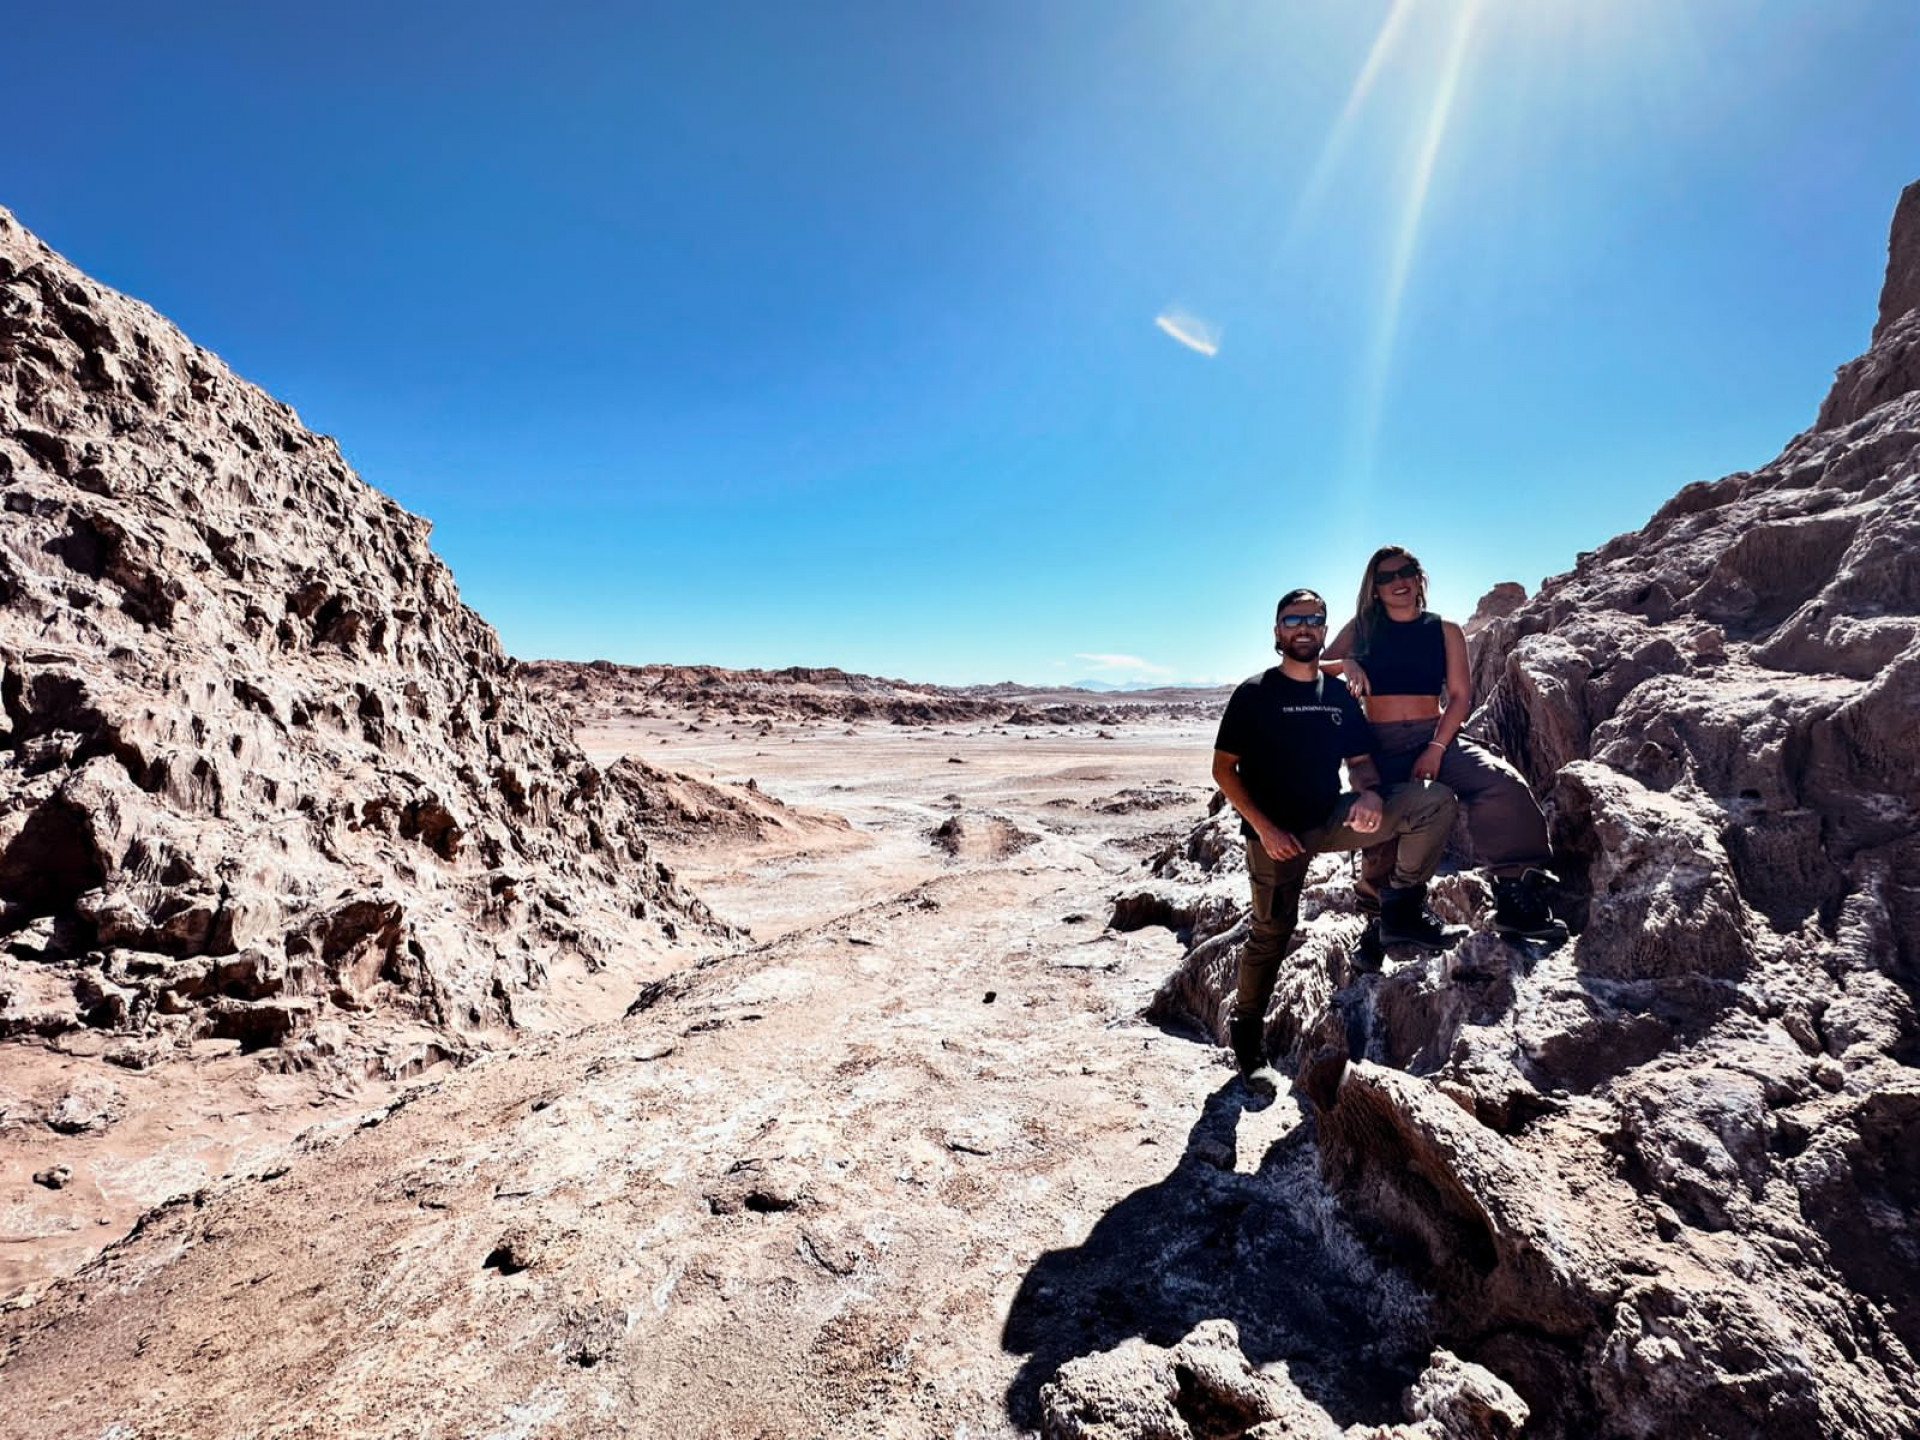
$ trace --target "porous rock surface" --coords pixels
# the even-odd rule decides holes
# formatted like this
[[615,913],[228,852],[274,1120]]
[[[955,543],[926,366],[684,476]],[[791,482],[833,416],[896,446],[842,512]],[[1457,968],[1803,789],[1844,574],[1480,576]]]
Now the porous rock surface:
[[1112,1350],[1070,1361],[1041,1392],[1043,1433],[1051,1440],[1199,1440],[1225,1436],[1246,1440],[1514,1440],[1523,1434],[1529,1411],[1524,1402],[1496,1376],[1441,1349],[1403,1396],[1405,1423],[1341,1425],[1297,1387],[1284,1361],[1256,1369],[1242,1352],[1237,1328],[1227,1320],[1208,1320],[1170,1348],[1133,1338]]
[[[1474,644],[1478,732],[1498,742],[1546,799],[1575,939],[1556,950],[1508,944],[1483,930],[1440,959],[1391,956],[1382,975],[1354,966],[1359,925],[1341,861],[1317,861],[1303,907],[1302,937],[1269,1016],[1269,1033],[1314,1109],[1321,1174],[1351,1216],[1400,1256],[1434,1302],[1436,1340],[1514,1389],[1540,1436],[1875,1437],[1920,1434],[1920,566],[1920,185],[1901,198],[1873,349],[1842,370],[1817,423],[1764,469],[1684,489],[1640,531],[1617,538],[1484,627]],[[1187,958],[1156,999],[1156,1013],[1219,1033],[1241,940],[1243,860],[1222,816],[1154,858],[1155,879],[1117,907],[1153,908],[1191,925]],[[1485,883],[1463,872],[1435,885],[1436,909],[1458,921],[1485,913]]]
[[122,1037],[128,1063],[147,1063],[177,1042],[225,1036],[294,1064],[363,1064],[367,1032],[398,1016],[416,1023],[441,1055],[508,1027],[556,963],[595,969],[670,952],[676,934],[709,926],[707,914],[649,855],[639,822],[649,778],[633,768],[593,766],[543,708],[528,701],[493,630],[460,602],[450,571],[428,549],[428,524],[360,481],[328,440],[145,307],[88,279],[0,210],[0,933],[0,1036],[56,1036],[85,1027]]

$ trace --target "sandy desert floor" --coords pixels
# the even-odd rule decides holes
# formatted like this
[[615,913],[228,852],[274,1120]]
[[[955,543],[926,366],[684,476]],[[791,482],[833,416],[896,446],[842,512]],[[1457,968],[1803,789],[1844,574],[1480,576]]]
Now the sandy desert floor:
[[[708,722],[696,730],[686,719],[608,717],[589,720],[576,736],[591,756],[604,763],[625,754],[726,786],[754,786],[798,810],[842,817],[851,827],[843,832],[801,822],[790,832],[747,843],[723,833],[689,844],[661,844],[667,861],[723,918],[750,927],[755,939],[765,942],[970,866],[1001,864],[1039,879],[1126,875],[1152,847],[1149,837],[1183,830],[1199,816],[1209,793],[1211,723],[1158,723],[1042,729],[980,725],[933,728],[823,722]],[[1089,914],[1089,941],[1101,931],[1104,909]],[[944,824],[953,830],[943,841],[933,835]]]
[[[222,1077],[208,1057],[195,1101],[174,1090],[170,1124],[198,1135],[210,1181],[204,1202],[149,1217],[142,1237],[68,1290],[28,1287],[14,1302],[32,1312],[7,1371],[27,1411],[115,1424],[117,1400],[151,1382],[165,1397],[143,1422],[156,1434],[321,1434],[372,1423],[361,1368],[379,1365],[381,1421],[419,1435],[466,1434],[535,1410],[552,1424],[592,1414],[617,1434],[841,1434],[1014,1435],[1032,1426],[1038,1388],[1064,1360],[1139,1333],[1171,1341],[1203,1317],[1234,1317],[1256,1358],[1325,1354],[1328,1334],[1351,1334],[1339,1368],[1303,1378],[1345,1417],[1388,1416],[1401,1376],[1368,1349],[1380,1287],[1329,1295],[1323,1273],[1347,1242],[1327,1212],[1293,1100],[1250,1109],[1221,1049],[1147,1024],[1140,1012],[1179,958],[1169,931],[1108,929],[1111,900],[1152,852],[1204,814],[1211,721],[1195,720],[1053,731],[600,718],[579,737],[598,759],[639,753],[653,765],[786,802],[784,824],[759,838],[693,837],[663,854],[752,944],[666,978],[642,1012],[622,1018],[632,991],[555,1002],[586,1024],[455,1073],[434,1073],[366,1119],[373,1097],[286,1096],[322,1122],[280,1156],[239,1150],[231,1095],[300,1077]],[[111,1214],[90,1245],[22,1249],[25,1270],[64,1271],[125,1227]],[[384,1359],[327,1338],[398,1323],[425,1327]],[[149,1284],[123,1285],[112,1274],[150,1250],[173,1258]],[[74,1362],[117,1376],[110,1390],[66,1393]],[[87,1181],[43,1196],[98,1200],[97,1160],[71,1160]],[[289,1303],[316,1317],[314,1329],[248,1319]],[[11,1195],[34,1157],[10,1154]],[[253,1115],[252,1144],[273,1138]]]
[[[1210,723],[1169,721],[1052,730],[978,725],[931,729],[872,723],[614,717],[589,718],[578,738],[598,761],[630,753],[657,767],[734,788],[748,785],[792,808],[772,832],[758,838],[723,828],[657,850],[724,919],[748,928],[757,945],[837,923],[858,948],[865,916],[937,884],[942,910],[928,918],[916,957],[945,973],[973,1005],[996,986],[1012,996],[1049,974],[1076,971],[1096,977],[1100,1013],[1115,1022],[1137,1011],[1179,953],[1166,931],[1107,932],[1108,896],[1161,840],[1190,824],[1204,804]],[[449,1074],[424,1030],[392,1026],[389,1075],[276,1073],[229,1041],[199,1041],[189,1055],[143,1070],[112,1061],[106,1039],[82,1032],[53,1047],[15,1046],[0,1104],[0,1295],[18,1295],[85,1262],[156,1204],[265,1167],[299,1133],[345,1124],[411,1086]],[[545,1028],[567,1030],[616,1019],[632,999],[632,979],[560,967],[537,1020]],[[87,1128],[56,1135],[43,1121],[63,1105]],[[34,1183],[33,1177],[59,1165],[72,1173],[60,1190]]]

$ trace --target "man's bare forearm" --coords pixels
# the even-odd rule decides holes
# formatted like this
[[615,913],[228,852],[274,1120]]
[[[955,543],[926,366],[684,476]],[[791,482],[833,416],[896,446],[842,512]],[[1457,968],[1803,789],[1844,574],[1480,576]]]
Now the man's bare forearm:
[[1212,776],[1216,784],[1239,815],[1258,833],[1263,834],[1278,827],[1259,810],[1237,769],[1237,757],[1216,750],[1212,767]]

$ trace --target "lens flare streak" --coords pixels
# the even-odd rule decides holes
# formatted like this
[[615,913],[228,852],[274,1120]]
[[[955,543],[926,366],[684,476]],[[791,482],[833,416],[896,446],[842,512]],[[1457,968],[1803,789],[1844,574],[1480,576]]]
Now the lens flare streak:
[[1349,149],[1353,128],[1413,7],[1414,0],[1395,0],[1375,37],[1359,75],[1303,189],[1278,253],[1283,255],[1291,251],[1305,225],[1310,220]]
[[1403,306],[1436,166],[1445,139],[1483,0],[1466,0],[1459,9],[1414,160],[1411,177],[1389,261],[1386,283],[1363,378],[1358,418],[1356,475],[1362,488],[1370,484]]

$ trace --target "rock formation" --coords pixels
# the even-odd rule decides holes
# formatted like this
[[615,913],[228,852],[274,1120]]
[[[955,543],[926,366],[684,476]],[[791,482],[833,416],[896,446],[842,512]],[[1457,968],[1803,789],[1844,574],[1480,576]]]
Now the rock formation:
[[1501,582],[1481,597],[1469,619],[1463,623],[1463,631],[1469,639],[1475,637],[1493,621],[1508,617],[1525,602],[1527,597],[1524,587],[1515,582]]
[[[1685,488],[1641,530],[1610,542],[1508,613],[1490,618],[1474,644],[1478,726],[1525,771],[1547,802],[1576,939],[1545,955],[1478,933],[1447,958],[1358,974],[1348,960],[1359,926],[1339,862],[1321,861],[1303,909],[1302,939],[1268,1024],[1315,1109],[1322,1173],[1346,1209],[1398,1255],[1434,1301],[1437,1341],[1513,1388],[1541,1436],[1891,1437],[1920,1433],[1920,592],[1920,184],[1901,198],[1873,348],[1841,371],[1816,425],[1762,470]],[[1119,907],[1160,911],[1193,927],[1187,960],[1156,1001],[1158,1013],[1218,1031],[1242,929],[1218,904],[1242,886],[1233,840],[1215,819],[1155,860],[1156,881]],[[1457,873],[1436,888],[1439,909],[1468,920],[1487,902],[1480,879]]]
[[1920,275],[1920,181],[1905,190],[1896,211],[1889,251],[1888,270],[1869,352],[1840,369],[1834,387],[1821,408],[1815,429],[1823,431],[1848,425],[1878,406],[1920,388]]
[[1230,1322],[1215,1319],[1200,1325],[1177,1345],[1167,1349],[1134,1339],[1113,1350],[1071,1361],[1043,1391],[1043,1433],[1051,1440],[1135,1440],[1148,1435],[1174,1440],[1229,1435],[1241,1440],[1515,1440],[1523,1434],[1529,1410],[1510,1387],[1482,1367],[1465,1363],[1442,1348],[1404,1398],[1407,1424],[1341,1426],[1295,1385],[1284,1363],[1256,1370],[1242,1354],[1238,1332]]
[[147,308],[91,281],[0,213],[0,757],[0,1035],[55,1035],[84,1026],[127,1037],[121,1058],[144,1064],[171,1042],[212,1035],[277,1048],[283,1064],[360,1063],[357,1035],[397,1014],[421,1022],[445,1054],[515,1020],[518,1005],[560,961],[588,967],[667,951],[682,927],[707,925],[705,913],[649,856],[636,816],[647,782],[636,770],[592,766],[558,724],[525,696],[493,630],[460,602],[450,572],[428,549],[428,525],[355,477],[333,445]]

